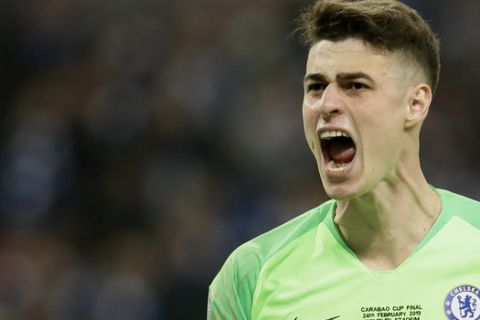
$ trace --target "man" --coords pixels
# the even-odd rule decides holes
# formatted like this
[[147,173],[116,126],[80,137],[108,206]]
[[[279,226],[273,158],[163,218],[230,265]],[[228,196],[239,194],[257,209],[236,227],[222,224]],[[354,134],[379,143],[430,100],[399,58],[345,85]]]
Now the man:
[[352,319],[400,320],[480,319],[480,203],[444,190],[435,189],[427,183],[420,166],[419,153],[419,134],[438,82],[440,64],[438,41],[429,26],[414,10],[395,0],[319,0],[303,14],[301,31],[309,46],[304,85],[303,115],[306,140],[315,158],[325,191],[332,199],[293,220],[242,245],[230,256],[210,287],[208,312],[211,319],[279,319],[302,320]]

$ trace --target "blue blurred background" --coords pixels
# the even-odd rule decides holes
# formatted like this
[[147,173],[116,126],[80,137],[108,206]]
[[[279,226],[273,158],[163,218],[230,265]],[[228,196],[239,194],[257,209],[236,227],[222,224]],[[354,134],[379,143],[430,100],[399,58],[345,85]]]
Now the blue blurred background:
[[[0,0],[0,319],[56,320],[205,319],[207,287],[229,253],[241,243],[326,200],[314,162],[304,141],[301,115],[302,81],[306,51],[292,35],[293,20],[307,0]],[[431,22],[442,40],[443,67],[440,86],[423,131],[422,163],[430,183],[480,199],[479,167],[480,107],[480,2],[476,0],[411,1],[407,0]]]

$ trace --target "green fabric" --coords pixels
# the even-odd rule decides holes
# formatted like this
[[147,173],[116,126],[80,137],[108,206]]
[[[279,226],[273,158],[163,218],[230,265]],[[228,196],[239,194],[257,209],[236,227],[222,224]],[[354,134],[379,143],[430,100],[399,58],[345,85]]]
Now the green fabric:
[[[480,203],[444,190],[436,190],[442,199],[442,210],[440,216],[414,252],[403,264],[393,271],[372,271],[362,264],[343,241],[333,223],[334,201],[329,201],[295,219],[246,243],[234,251],[210,286],[209,299],[209,316],[213,319],[331,319],[339,315],[338,319],[405,320],[409,319],[426,320],[448,319],[446,312],[459,315],[469,311],[465,316],[475,315],[467,319],[479,319],[480,311],[472,311],[475,307],[474,302],[465,304],[467,293],[448,296],[452,290],[462,285],[466,288],[480,287]],[[480,305],[480,297],[470,293],[471,298]]]

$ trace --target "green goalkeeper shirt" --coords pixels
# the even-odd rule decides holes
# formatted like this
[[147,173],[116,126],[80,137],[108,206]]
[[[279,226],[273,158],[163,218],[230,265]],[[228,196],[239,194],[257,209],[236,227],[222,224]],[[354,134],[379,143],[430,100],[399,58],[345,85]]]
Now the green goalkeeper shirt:
[[360,262],[343,240],[333,222],[335,201],[331,200],[260,236],[242,245],[232,253],[210,286],[208,313],[209,319],[233,319],[237,320],[256,319],[318,320],[355,320],[359,319],[382,320],[449,320],[480,319],[480,203],[445,190],[436,190],[442,200],[442,211],[427,235],[408,258],[397,269],[390,271],[372,271]]

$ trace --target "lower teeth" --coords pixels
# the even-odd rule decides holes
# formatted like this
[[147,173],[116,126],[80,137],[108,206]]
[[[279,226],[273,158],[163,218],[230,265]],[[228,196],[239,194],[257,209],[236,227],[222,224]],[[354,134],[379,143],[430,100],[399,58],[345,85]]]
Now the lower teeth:
[[328,168],[331,170],[339,171],[343,170],[346,166],[346,163],[338,163],[332,160],[331,159],[328,163]]

